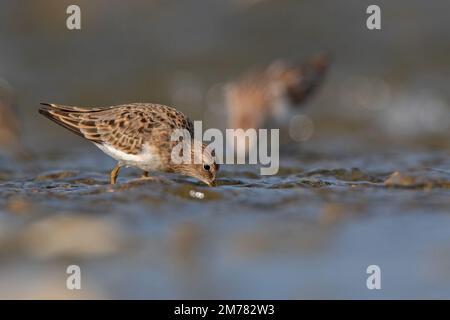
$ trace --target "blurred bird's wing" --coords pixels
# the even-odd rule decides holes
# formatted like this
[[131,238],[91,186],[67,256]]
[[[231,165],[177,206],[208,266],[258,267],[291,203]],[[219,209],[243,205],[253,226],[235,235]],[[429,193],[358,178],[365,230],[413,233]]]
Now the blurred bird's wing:
[[306,101],[317,89],[321,84],[328,70],[331,60],[329,54],[320,54],[313,57],[302,65],[287,67],[281,77],[281,79],[285,84],[287,96],[293,105],[299,105]]

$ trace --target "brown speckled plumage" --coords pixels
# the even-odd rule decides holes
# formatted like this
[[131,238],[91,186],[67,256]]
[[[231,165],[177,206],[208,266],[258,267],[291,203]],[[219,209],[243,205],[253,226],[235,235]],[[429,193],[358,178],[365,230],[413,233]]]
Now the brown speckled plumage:
[[[105,152],[116,158],[119,162],[119,166],[136,166],[146,171],[151,170],[159,170],[184,174],[195,177],[209,184],[213,183],[215,179],[215,172],[217,168],[211,155],[213,167],[208,174],[199,171],[203,170],[201,165],[189,164],[178,166],[171,164],[171,149],[179,142],[170,140],[173,130],[180,129],[187,129],[193,138],[193,124],[184,114],[172,107],[157,104],[145,103],[134,103],[102,108],[95,108],[73,107],[44,103],[38,111],[51,120],[71,131],[94,143]],[[147,160],[131,160],[132,156],[141,157],[146,157]],[[123,158],[127,157],[127,160],[122,160],[116,155],[118,151]],[[150,161],[151,156],[151,163],[144,163]]]
[[151,144],[157,144],[161,143],[162,138],[170,138],[169,131],[176,129],[186,129],[193,134],[193,126],[191,121],[182,113],[171,107],[156,104],[142,103],[135,103],[110,107],[89,109],[81,107],[73,107],[50,104],[43,104],[40,113],[62,126],[79,135],[95,143],[107,143],[119,150],[126,153],[135,155],[141,153],[144,142],[148,142]]

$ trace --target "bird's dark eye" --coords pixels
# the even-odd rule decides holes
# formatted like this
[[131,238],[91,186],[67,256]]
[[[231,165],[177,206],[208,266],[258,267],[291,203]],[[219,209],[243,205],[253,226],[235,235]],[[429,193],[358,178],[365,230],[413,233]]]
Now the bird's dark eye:
[[203,167],[205,171],[209,171],[210,169],[210,165],[205,164]]

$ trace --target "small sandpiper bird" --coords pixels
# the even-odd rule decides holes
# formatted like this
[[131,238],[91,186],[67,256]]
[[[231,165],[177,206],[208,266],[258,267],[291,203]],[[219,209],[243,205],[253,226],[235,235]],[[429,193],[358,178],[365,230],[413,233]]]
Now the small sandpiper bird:
[[227,85],[225,92],[226,104],[228,116],[228,128],[239,129],[279,128],[286,124],[293,112],[310,97],[321,83],[328,68],[330,58],[325,54],[320,54],[313,57],[304,64],[298,65],[282,60],[275,61],[263,70],[252,71],[245,74],[238,80]]
[[[100,108],[89,109],[82,107],[74,107],[52,104],[42,103],[39,112],[46,117],[76,134],[92,142],[105,153],[118,161],[118,163],[111,173],[111,184],[115,184],[121,167],[136,167],[142,169],[146,178],[149,171],[160,171],[185,175],[193,177],[211,186],[216,185],[216,173],[220,167],[215,163],[214,153],[201,143],[203,151],[199,156],[194,152],[195,148],[191,147],[193,160],[189,163],[175,163],[172,159],[172,150],[178,141],[171,141],[172,130],[181,129],[186,129],[193,138],[193,124],[184,114],[172,107],[148,103],[136,103]],[[193,139],[189,143],[195,144]]]

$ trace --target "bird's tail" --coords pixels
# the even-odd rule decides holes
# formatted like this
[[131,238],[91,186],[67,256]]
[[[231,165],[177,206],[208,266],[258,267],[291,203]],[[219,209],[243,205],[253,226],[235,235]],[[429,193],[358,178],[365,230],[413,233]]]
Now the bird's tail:
[[79,107],[66,106],[54,104],[45,103],[41,103],[41,107],[39,109],[39,113],[46,117],[52,121],[65,128],[82,137],[85,137],[80,128],[81,114],[92,111],[90,109]]

